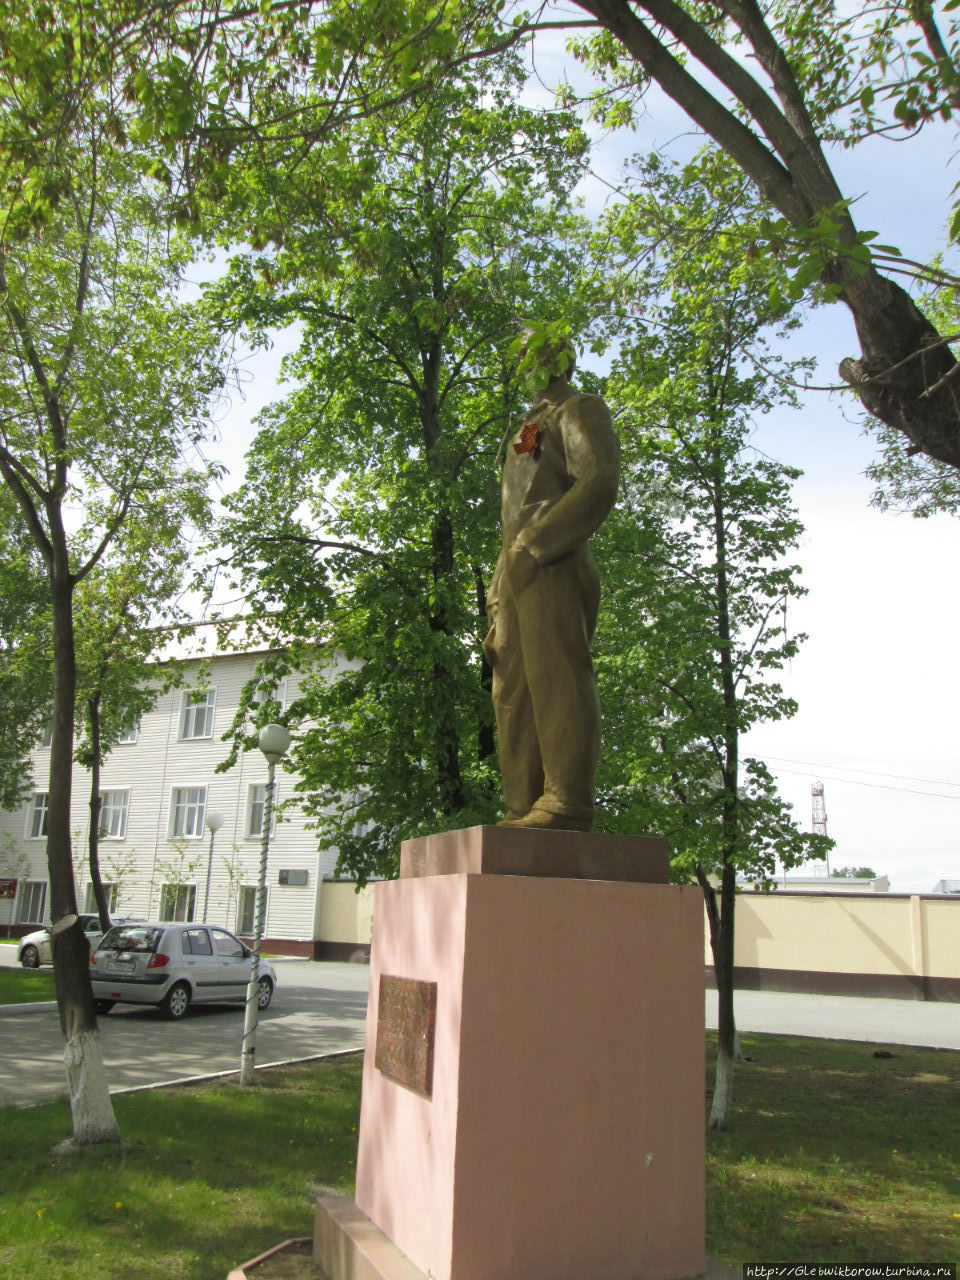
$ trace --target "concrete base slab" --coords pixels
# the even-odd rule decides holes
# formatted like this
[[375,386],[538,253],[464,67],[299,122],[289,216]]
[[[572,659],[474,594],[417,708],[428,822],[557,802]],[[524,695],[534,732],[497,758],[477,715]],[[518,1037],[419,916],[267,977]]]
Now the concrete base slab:
[[[350,1197],[320,1198],[317,1203],[314,1243],[314,1260],[325,1273],[327,1280],[429,1280],[427,1274],[416,1267],[356,1206]],[[740,1269],[708,1259],[703,1280],[740,1280]]]

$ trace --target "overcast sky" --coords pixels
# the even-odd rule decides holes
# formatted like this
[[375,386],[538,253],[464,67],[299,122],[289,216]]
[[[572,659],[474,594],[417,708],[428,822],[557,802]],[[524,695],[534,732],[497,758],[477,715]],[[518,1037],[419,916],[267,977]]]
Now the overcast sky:
[[[809,392],[800,411],[780,411],[758,422],[755,443],[765,452],[805,471],[794,493],[806,531],[798,554],[809,595],[791,607],[791,625],[810,636],[784,678],[785,690],[799,701],[799,714],[790,721],[759,728],[749,737],[745,752],[766,758],[803,828],[810,830],[812,781],[824,782],[829,834],[838,842],[830,866],[866,864],[891,877],[894,889],[928,891],[941,877],[960,878],[960,693],[958,687],[960,520],[940,517],[920,522],[902,514],[882,514],[869,507],[871,486],[863,474],[875,449],[861,433],[855,403],[823,392]],[[878,230],[881,242],[897,244],[907,256],[923,260],[942,246],[951,189],[960,176],[955,158],[955,134],[943,127],[908,143],[876,142],[832,156],[842,191],[861,197],[853,211],[860,228]],[[220,455],[239,483],[254,412],[274,396],[280,349],[247,360],[247,396],[224,418]],[[859,353],[851,320],[844,308],[837,306],[816,311],[791,343],[792,354],[819,357],[814,383],[836,383],[839,359]],[[690,129],[674,107],[663,100],[653,103],[639,132],[596,142],[594,167],[614,178],[623,154],[667,143]],[[546,79],[557,62],[542,51],[537,63]],[[603,199],[599,185],[587,193],[592,206]]]

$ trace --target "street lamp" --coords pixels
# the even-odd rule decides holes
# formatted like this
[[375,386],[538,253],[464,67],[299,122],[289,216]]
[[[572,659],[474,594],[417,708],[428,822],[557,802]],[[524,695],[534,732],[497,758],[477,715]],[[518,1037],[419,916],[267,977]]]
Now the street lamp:
[[208,811],[205,816],[205,824],[210,832],[210,839],[208,855],[208,860],[202,922],[206,924],[209,899],[215,834],[224,824],[224,815],[217,811]]
[[247,990],[241,1058],[240,1085],[253,1084],[257,1026],[260,948],[265,923],[267,863],[273,808],[275,766],[289,748],[292,735],[283,725],[269,724],[260,731],[257,744],[268,762],[268,779],[265,790],[260,862],[255,915],[254,941],[251,972]]

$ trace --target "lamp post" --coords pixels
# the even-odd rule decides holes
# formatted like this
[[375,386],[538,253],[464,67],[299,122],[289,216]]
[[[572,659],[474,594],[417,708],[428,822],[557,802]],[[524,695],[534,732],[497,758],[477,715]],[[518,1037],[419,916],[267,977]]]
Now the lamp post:
[[265,790],[260,862],[256,902],[253,956],[249,983],[247,989],[241,1058],[240,1085],[253,1084],[258,1014],[258,999],[260,948],[265,922],[267,861],[273,809],[275,766],[288,750],[291,739],[289,731],[280,724],[269,724],[260,731],[257,744],[268,762],[268,779]]
[[223,826],[224,820],[223,814],[217,811],[208,811],[205,816],[205,824],[210,833],[204,902],[203,909],[202,922],[206,924],[209,900],[215,833]]

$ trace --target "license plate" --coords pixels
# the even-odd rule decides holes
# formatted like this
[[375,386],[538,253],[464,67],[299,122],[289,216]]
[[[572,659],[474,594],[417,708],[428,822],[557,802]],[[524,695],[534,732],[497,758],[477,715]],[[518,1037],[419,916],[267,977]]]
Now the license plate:
[[132,959],[118,959],[107,962],[107,970],[110,972],[132,972],[135,967],[135,961]]

